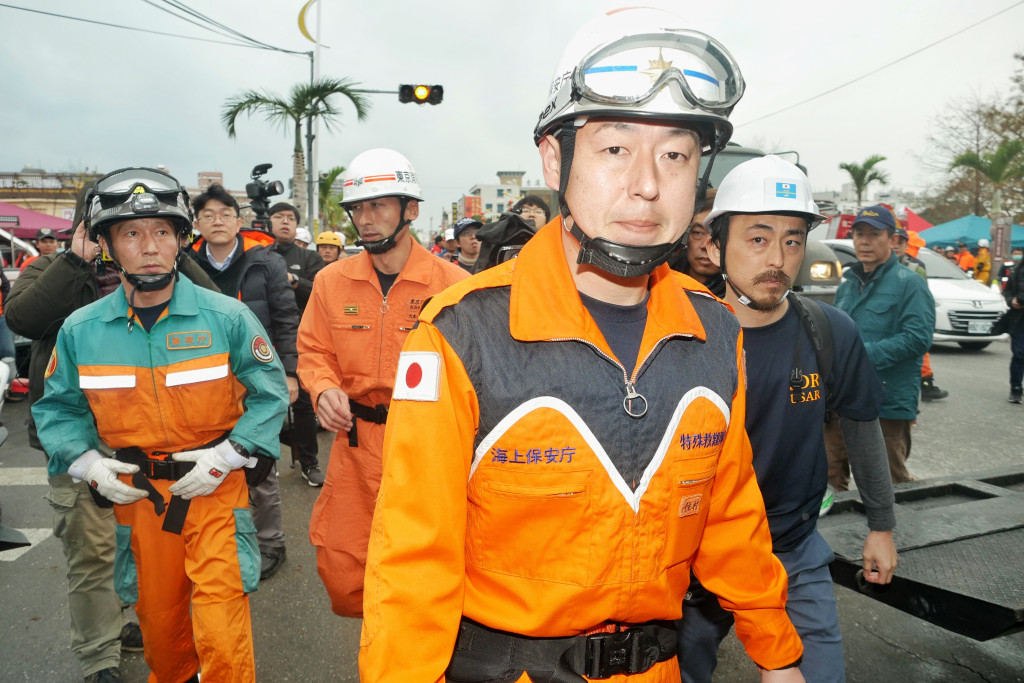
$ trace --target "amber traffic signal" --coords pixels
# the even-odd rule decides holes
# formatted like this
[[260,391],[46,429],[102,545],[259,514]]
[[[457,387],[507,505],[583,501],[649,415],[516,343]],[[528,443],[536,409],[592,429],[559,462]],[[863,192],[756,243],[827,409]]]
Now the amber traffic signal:
[[414,102],[418,104],[428,104],[435,105],[441,103],[443,96],[443,87],[439,85],[409,84],[404,84],[399,86],[399,99],[401,103],[407,103]]

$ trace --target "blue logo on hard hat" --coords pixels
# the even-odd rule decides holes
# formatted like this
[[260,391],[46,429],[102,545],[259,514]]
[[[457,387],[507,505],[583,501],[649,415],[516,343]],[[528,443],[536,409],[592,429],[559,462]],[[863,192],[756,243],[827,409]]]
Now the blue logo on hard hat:
[[795,183],[780,182],[776,182],[776,197],[780,198],[793,199],[797,199],[796,187]]

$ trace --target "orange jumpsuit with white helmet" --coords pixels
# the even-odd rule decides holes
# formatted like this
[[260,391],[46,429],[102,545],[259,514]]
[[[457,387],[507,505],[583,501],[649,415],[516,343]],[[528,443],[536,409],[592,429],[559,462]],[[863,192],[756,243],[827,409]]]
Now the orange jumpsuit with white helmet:
[[[426,299],[468,276],[463,270],[430,254],[426,249],[413,242],[410,256],[385,297],[382,292],[369,252],[362,253],[330,265],[318,273],[307,308],[300,325],[297,343],[299,352],[298,374],[315,407],[324,390],[338,387],[348,395],[349,401],[370,408],[390,404],[399,353]],[[334,442],[323,488],[313,509],[310,525],[310,540],[317,548],[317,569],[330,597],[333,611],[343,616],[362,616],[363,575],[372,514],[380,481],[384,425],[356,418],[354,444],[352,433],[338,433]]]
[[[493,630],[531,637],[573,637],[612,625],[679,619],[691,569],[734,612],[739,636],[752,659],[769,670],[797,662],[802,645],[785,612],[787,576],[774,555],[746,434],[741,331],[729,309],[692,280],[661,265],[651,275],[646,324],[635,371],[628,377],[577,294],[563,251],[559,217],[524,246],[519,257],[434,296],[402,351],[384,445],[384,473],[374,517],[367,564],[359,673],[364,681],[444,681],[464,618]],[[680,673],[674,656],[627,680],[678,682]]]

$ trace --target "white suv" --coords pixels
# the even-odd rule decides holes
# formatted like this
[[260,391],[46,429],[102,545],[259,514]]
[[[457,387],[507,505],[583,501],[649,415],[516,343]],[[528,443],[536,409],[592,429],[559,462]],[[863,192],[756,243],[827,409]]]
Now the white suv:
[[[972,279],[958,267],[930,249],[921,248],[917,257],[924,263],[928,277],[928,285],[935,302],[936,314],[933,342],[954,342],[969,350],[981,350],[1004,335],[991,335],[992,324],[1008,309],[1002,296],[979,282]],[[826,239],[821,241],[831,247],[844,269],[858,261],[851,240]]]

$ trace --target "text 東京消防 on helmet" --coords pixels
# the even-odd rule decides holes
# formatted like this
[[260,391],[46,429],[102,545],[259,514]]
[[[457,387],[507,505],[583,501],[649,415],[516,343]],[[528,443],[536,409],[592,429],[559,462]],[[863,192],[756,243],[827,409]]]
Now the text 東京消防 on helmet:
[[390,235],[376,240],[357,240],[355,244],[364,247],[370,254],[381,254],[393,249],[402,230],[412,222],[406,216],[406,209],[411,201],[422,201],[421,191],[416,172],[409,161],[399,152],[384,148],[376,148],[364,152],[355,157],[343,175],[343,198],[340,203],[355,225],[351,206],[371,199],[396,196],[400,203],[400,221]]

